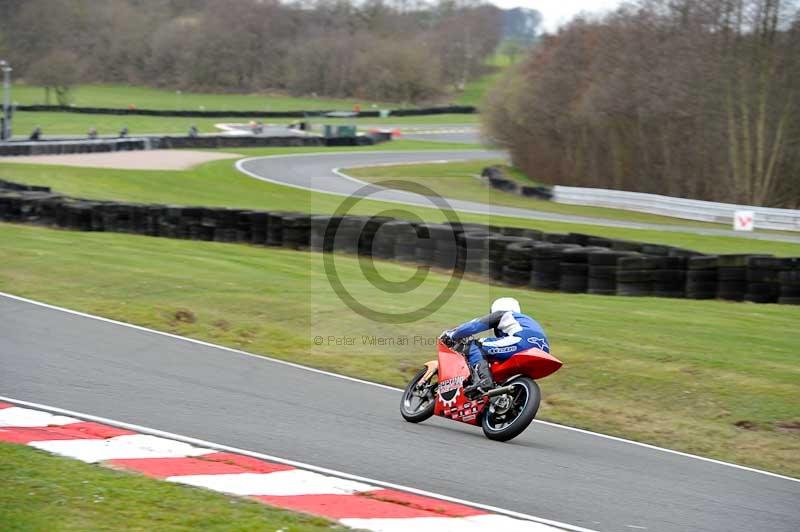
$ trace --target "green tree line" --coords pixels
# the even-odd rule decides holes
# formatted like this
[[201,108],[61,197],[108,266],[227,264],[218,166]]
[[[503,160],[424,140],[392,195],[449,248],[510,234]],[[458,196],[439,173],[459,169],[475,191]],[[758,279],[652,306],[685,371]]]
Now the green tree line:
[[573,21],[556,35],[545,38],[530,56],[496,86],[487,98],[484,116],[486,133],[493,141],[510,150],[515,163],[535,179],[546,183],[619,189],[746,204],[793,208],[800,208],[800,8],[795,0],[642,0],[627,4],[603,19]]
[[51,87],[62,102],[66,96],[65,87],[75,83],[126,83],[187,90],[248,91],[278,91],[304,95],[313,94],[404,102],[430,102],[482,74],[487,56],[496,49],[502,32],[502,10],[475,0],[440,0],[435,3],[410,0],[301,0],[290,2],[261,0],[0,0],[0,54],[14,64],[16,76],[31,84]]

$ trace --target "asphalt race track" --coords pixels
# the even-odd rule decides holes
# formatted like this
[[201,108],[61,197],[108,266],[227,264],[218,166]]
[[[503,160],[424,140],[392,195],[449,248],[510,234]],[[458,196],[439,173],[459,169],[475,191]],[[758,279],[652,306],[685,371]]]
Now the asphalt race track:
[[[347,380],[205,345],[39,306],[0,295],[0,395],[92,414],[413,487],[601,531],[629,532],[639,530],[670,532],[697,531],[796,531],[800,518],[800,482],[692,458],[537,422],[521,436],[506,444],[485,440],[480,429],[437,418],[416,426],[403,421],[398,413],[399,391]],[[547,394],[547,379],[542,381],[543,394]]]
[[[365,186],[363,182],[335,173],[334,169],[340,168],[421,162],[493,159],[503,159],[507,156],[502,152],[486,150],[451,150],[446,151],[392,152],[348,152],[258,157],[240,160],[237,164],[238,169],[257,179],[295,187],[345,196],[368,196],[372,199],[433,207],[433,203],[424,197],[408,192],[387,189],[373,185]],[[461,200],[447,199],[446,204],[455,211],[554,221],[558,221],[596,225],[720,236],[728,236],[800,243],[800,236],[760,232],[744,233],[726,229],[646,223],[554,213]],[[504,193],[487,190],[487,199],[491,200],[492,195]]]

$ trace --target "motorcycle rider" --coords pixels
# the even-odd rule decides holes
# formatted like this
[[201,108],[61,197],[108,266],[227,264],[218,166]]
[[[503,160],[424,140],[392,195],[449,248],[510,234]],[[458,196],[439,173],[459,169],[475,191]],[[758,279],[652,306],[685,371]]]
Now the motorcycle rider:
[[533,348],[537,348],[549,353],[550,349],[547,338],[541,325],[531,317],[521,312],[520,304],[515,298],[502,297],[495,300],[491,306],[490,314],[465,323],[455,328],[443,332],[439,339],[451,348],[460,340],[493,328],[495,336],[471,341],[465,348],[465,354],[472,373],[472,384],[464,388],[465,394],[477,390],[483,393],[495,387],[489,365],[486,357],[502,361],[506,360],[518,352]]

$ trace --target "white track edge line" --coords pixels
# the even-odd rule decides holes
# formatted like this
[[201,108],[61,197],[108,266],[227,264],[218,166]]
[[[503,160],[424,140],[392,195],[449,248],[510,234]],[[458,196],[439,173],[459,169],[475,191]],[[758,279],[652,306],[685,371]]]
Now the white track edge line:
[[403,491],[453,503],[466,505],[492,513],[548,525],[574,532],[597,532],[597,531],[573,525],[479,503],[464,500],[428,491],[373,479],[275,456],[243,449],[139,425],[32,402],[17,399],[4,396],[0,396],[0,400],[8,402],[61,414],[65,414],[95,422],[102,423],[155,436],[171,439],[202,447],[239,454],[292,466],[297,468],[346,479]]
[[[0,291],[0,296],[63,312],[159,335],[258,359],[340,379],[381,388],[402,393],[403,389],[379,383],[314,368],[264,355],[260,355],[232,348],[157,330],[65,308],[7,293]],[[628,444],[707,462],[800,483],[800,479],[768,471],[710,458],[619,437],[547,421],[534,419],[532,422],[536,423]]]

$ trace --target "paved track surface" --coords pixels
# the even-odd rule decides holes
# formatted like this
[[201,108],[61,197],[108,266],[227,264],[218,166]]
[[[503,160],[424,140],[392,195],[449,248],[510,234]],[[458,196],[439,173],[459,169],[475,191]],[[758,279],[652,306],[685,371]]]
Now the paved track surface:
[[[292,459],[389,482],[393,482],[602,531],[796,531],[800,518],[800,482],[779,478],[535,422],[522,436],[506,444],[491,442],[476,428],[437,418],[416,426],[403,421],[398,412],[400,392],[287,366],[283,364],[55,310],[0,296],[0,395],[47,404]],[[547,394],[547,379],[542,382],[543,393]]]
[[[333,170],[338,168],[419,162],[494,159],[507,157],[503,152],[485,150],[449,150],[449,151],[333,153],[263,157],[246,159],[238,163],[238,168],[253,177],[267,181],[322,192],[346,196],[368,196],[372,199],[432,207],[431,201],[425,197],[408,192],[386,189],[376,186],[366,186],[357,180],[336,174]],[[800,243],[800,236],[758,232],[746,233],[716,228],[633,222],[629,221],[554,213],[461,200],[447,199],[447,204],[456,211],[532,219],[578,223],[592,225],[734,237]],[[499,193],[487,191],[487,199],[491,200],[491,195]]]

